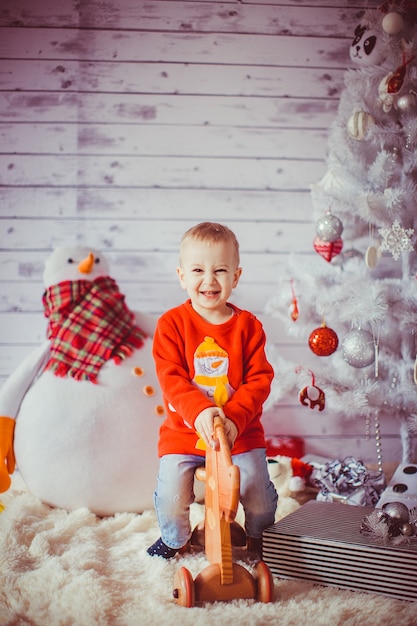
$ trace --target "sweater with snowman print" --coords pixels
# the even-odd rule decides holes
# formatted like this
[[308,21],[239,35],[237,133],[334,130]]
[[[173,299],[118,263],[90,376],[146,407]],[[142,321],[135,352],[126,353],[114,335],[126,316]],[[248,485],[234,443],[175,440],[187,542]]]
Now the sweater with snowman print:
[[261,421],[262,407],[269,394],[274,372],[265,355],[265,335],[261,322],[251,313],[229,304],[234,313],[227,322],[217,325],[207,322],[192,308],[191,301],[187,300],[183,304],[168,311],[159,318],[154,336],[153,351],[157,374],[164,398],[166,417],[161,426],[158,447],[159,456],[170,454],[205,455],[204,451],[195,447],[199,438],[194,428],[194,421],[201,411],[214,405],[222,407],[225,414],[237,427],[238,435],[231,454],[246,452],[252,449],[265,447],[264,430]]

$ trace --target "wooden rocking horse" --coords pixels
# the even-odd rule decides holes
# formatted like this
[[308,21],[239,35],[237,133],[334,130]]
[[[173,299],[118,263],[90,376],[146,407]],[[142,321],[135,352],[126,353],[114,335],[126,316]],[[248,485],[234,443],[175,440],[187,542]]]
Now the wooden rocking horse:
[[[234,522],[238,508],[240,493],[240,477],[239,468],[233,464],[229,446],[221,419],[216,417],[214,426],[215,430],[214,438],[216,445],[214,449],[206,449],[206,468],[197,468],[196,477],[205,482],[205,512],[204,529],[206,557],[210,564],[198,574],[194,580],[189,570],[182,566],[175,574],[173,596],[179,606],[192,607],[206,602],[225,601],[236,599],[254,599],[261,602],[271,602],[273,597],[273,579],[268,566],[261,560],[255,563],[253,575],[246,567],[232,561],[232,550],[231,527]],[[239,525],[240,529],[244,536],[244,530]]]

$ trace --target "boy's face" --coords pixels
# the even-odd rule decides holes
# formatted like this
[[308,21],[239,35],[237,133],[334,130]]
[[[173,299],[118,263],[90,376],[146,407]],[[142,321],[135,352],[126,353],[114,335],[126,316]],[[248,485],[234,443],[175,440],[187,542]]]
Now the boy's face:
[[237,264],[236,252],[231,244],[223,242],[209,242],[194,240],[184,242],[181,252],[181,266],[176,269],[182,288],[186,290],[191,300],[194,309],[204,317],[210,316],[210,313],[229,314],[230,310],[226,304],[233,289],[237,286],[242,270]]

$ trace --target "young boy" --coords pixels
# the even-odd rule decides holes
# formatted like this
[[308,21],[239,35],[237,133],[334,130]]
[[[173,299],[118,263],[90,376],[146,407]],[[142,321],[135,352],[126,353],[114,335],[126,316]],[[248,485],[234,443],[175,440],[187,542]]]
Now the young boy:
[[229,303],[228,298],[239,281],[242,270],[239,266],[239,245],[233,232],[225,226],[204,221],[184,233],[180,247],[180,264],[176,271],[182,288],[187,291],[189,298],[185,303],[168,311],[159,318],[154,338],[153,350],[157,373],[164,399],[167,416],[161,427],[158,448],[160,466],[154,498],[161,536],[147,551],[151,556],[171,558],[187,543],[191,535],[189,509],[194,499],[194,470],[201,465],[205,453],[197,443],[201,438],[207,446],[213,446],[213,424],[215,415],[222,419],[230,446],[233,462],[240,470],[240,500],[244,509],[248,551],[255,556],[260,554],[263,529],[274,523],[278,496],[270,480],[267,467],[264,432],[261,422],[262,406],[269,394],[274,371],[265,356],[265,335],[261,324],[254,315]]

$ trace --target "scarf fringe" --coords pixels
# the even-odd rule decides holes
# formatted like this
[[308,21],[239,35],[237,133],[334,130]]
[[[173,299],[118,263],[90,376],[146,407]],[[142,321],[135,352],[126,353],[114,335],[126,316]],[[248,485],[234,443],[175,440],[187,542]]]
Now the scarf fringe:
[[53,372],[55,376],[63,378],[68,377],[74,378],[75,380],[82,381],[82,380],[91,382],[97,385],[97,375],[92,373],[88,373],[72,367],[65,363],[59,362],[53,358],[49,360],[44,369],[44,371],[49,370]]

